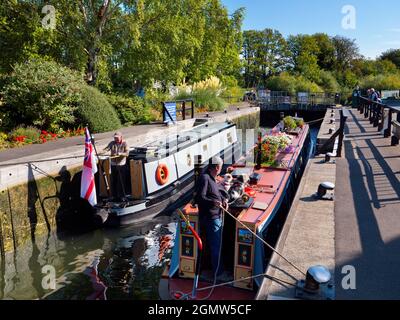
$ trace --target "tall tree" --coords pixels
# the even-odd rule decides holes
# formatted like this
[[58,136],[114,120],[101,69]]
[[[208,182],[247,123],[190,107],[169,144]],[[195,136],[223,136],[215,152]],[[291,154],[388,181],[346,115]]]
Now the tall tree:
[[332,39],[335,47],[336,66],[336,70],[339,71],[343,70],[347,68],[351,68],[354,60],[360,57],[359,49],[354,39],[350,39],[345,37],[340,36],[336,36]]
[[23,1],[5,0],[0,3],[0,50],[1,54],[0,65],[0,71],[5,73],[11,71],[12,67],[15,63],[22,62],[32,57],[47,56],[51,56],[57,45],[56,38],[56,34],[50,30],[44,29],[41,24],[42,17],[40,15],[42,7],[41,1]]
[[255,86],[259,84],[265,85],[266,81],[270,76],[275,75],[287,69],[290,58],[290,52],[287,43],[283,37],[278,31],[270,29],[266,29],[262,31],[255,31],[253,30],[245,31],[243,35],[244,39],[242,56],[244,60],[244,73],[245,85],[249,87]]
[[235,11],[225,25],[224,36],[224,40],[222,44],[223,48],[222,53],[217,69],[217,75],[222,78],[226,76],[235,78],[238,80],[240,77],[241,63],[240,54],[242,49],[243,41],[242,25],[245,14],[245,8],[240,8]]
[[[136,83],[136,87],[145,87],[150,85],[155,81],[160,81],[166,84],[170,82],[175,83],[181,82],[188,75],[188,65],[194,61],[195,52],[201,48],[203,44],[203,40],[205,24],[205,18],[203,14],[203,9],[205,4],[205,0],[196,1],[194,0],[172,1],[158,0],[144,0],[142,22],[138,30],[139,34],[138,42],[127,43],[124,47],[122,57],[122,70],[120,70],[124,78],[129,79]],[[200,65],[196,66],[201,69]]]
[[289,47],[292,54],[292,64],[294,71],[302,75],[308,79],[312,81],[318,82],[320,69],[318,63],[318,56],[320,53],[318,43],[314,37],[309,35],[298,35],[294,36],[289,36],[288,41]]
[[335,56],[335,47],[333,41],[327,34],[323,33],[317,33],[313,35],[312,36],[316,41],[318,48],[318,52],[317,56],[318,60],[318,64],[321,69],[329,70],[333,70],[333,69],[335,62],[336,57]]
[[213,75],[221,77],[225,75],[233,75],[240,67],[241,33],[241,27],[244,14],[244,10],[240,9],[234,12],[230,18],[227,8],[222,5],[220,0],[205,0],[200,12],[197,13],[200,25],[196,31],[202,44],[194,48],[193,58],[190,60],[186,69],[187,73],[187,79],[191,81],[198,81]]
[[[86,64],[85,69],[86,81],[95,86],[99,72],[99,61],[102,57],[111,55],[119,34],[129,34],[125,41],[134,41],[138,36],[137,29],[140,23],[143,7],[142,0],[80,0],[74,1],[62,0],[58,2],[56,9],[66,12],[63,17],[59,30],[69,41],[76,41],[76,46],[84,52],[86,56]],[[65,48],[64,54],[67,55],[74,51],[74,46],[69,46]]]

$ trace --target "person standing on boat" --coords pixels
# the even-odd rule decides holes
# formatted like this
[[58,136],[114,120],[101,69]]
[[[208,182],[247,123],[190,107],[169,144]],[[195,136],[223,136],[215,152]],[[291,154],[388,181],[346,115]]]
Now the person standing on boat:
[[117,201],[124,201],[125,196],[126,176],[126,159],[129,154],[129,149],[127,144],[125,140],[123,140],[122,133],[117,131],[114,135],[114,140],[110,142],[104,150],[107,151],[111,151],[111,188],[113,195]]
[[[222,259],[219,258],[220,248],[222,240],[222,214],[220,206],[222,205],[227,207],[227,202],[223,197],[219,186],[216,181],[216,177],[220,174],[223,164],[223,160],[219,157],[213,157],[207,169],[199,178],[196,187],[196,202],[199,208],[200,226],[206,230],[207,243],[211,252],[211,261],[213,270],[213,274],[221,275],[223,271]],[[218,262],[220,259],[219,268],[218,266]]]

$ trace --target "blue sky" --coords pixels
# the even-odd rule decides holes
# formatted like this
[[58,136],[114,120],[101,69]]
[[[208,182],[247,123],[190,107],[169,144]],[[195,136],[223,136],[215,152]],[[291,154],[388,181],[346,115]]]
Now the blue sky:
[[[284,0],[222,0],[223,4],[228,8],[230,13],[240,7],[246,7],[246,15],[243,26],[244,30],[254,29],[259,30],[266,28],[278,29],[284,36],[292,34],[312,34],[318,32],[323,32],[333,36],[340,35],[355,39],[363,55],[370,58],[374,58],[390,48],[400,48],[400,0]],[[347,5],[355,7],[356,19],[355,29],[342,29],[342,20],[346,14],[342,14],[342,8]]]

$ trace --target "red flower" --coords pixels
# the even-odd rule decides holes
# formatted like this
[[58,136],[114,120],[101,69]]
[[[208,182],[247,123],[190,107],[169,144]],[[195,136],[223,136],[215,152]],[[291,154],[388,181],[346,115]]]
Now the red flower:
[[16,136],[15,138],[14,136],[14,141],[21,143],[24,143],[27,136]]

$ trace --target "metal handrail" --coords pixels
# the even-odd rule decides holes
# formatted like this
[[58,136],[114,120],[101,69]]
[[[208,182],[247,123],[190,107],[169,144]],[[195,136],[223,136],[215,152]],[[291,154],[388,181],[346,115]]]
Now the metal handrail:
[[[166,101],[162,102],[163,123],[167,120],[164,117],[165,113],[167,114],[168,118],[172,121],[174,121],[172,117],[169,113],[165,106],[166,104],[170,103],[174,103],[176,104],[180,103],[182,107],[181,109],[176,108],[176,114],[181,113],[182,116],[182,120],[186,120],[186,114],[189,109],[190,113],[190,119],[194,118],[195,109],[194,104],[194,100],[192,99],[183,99],[185,100]],[[186,103],[187,103],[190,102],[190,107],[186,109]]]
[[309,92],[303,91],[309,95],[305,97],[298,96],[299,91],[295,95],[291,95],[289,92],[283,91],[270,91],[268,96],[262,97],[257,97],[257,101],[262,102],[266,102],[272,104],[279,104],[281,103],[288,104],[305,103],[314,105],[330,103],[332,104],[335,103],[335,99],[337,98],[337,93],[327,92],[329,93],[321,92]]

